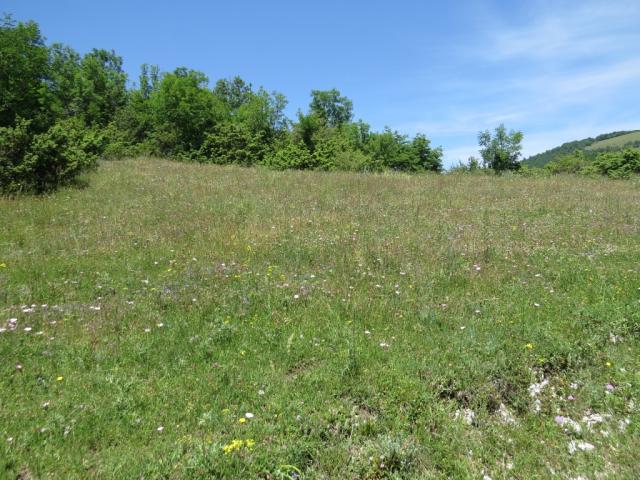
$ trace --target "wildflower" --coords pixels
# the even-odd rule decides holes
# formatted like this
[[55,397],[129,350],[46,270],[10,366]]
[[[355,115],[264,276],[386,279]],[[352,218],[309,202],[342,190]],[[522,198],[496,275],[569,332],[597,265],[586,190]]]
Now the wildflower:
[[0,268],[7,268],[7,267],[6,263],[2,262],[4,263],[0,263]]
[[265,391],[263,389],[259,389],[261,390],[258,390],[258,395],[265,395]]
[[56,381],[63,381],[64,379],[64,377],[62,376],[58,376],[56,379]]
[[150,328],[146,328],[145,327],[144,332],[147,333],[151,332],[151,329]]
[[607,367],[611,367],[612,365],[613,364],[609,361],[608,360],[605,364]]
[[157,429],[157,432],[162,433],[164,429],[164,427],[163,426],[159,426]]
[[[223,450],[225,454],[229,454],[237,450],[239,450],[246,444],[245,441],[237,439],[233,439],[229,444],[223,446]],[[251,446],[255,443],[252,441],[250,442],[252,442]]]
[[246,412],[245,414],[245,418],[250,419],[254,417],[254,414],[250,412]]
[[525,346],[525,348],[530,350],[534,348],[533,344],[531,343],[527,343]]
[[32,327],[25,327],[24,330],[26,332],[30,332],[32,329]]
[[224,408],[222,411],[222,413],[226,414],[230,413],[230,409],[228,408]]
[[540,307],[540,304],[538,303],[534,303],[533,306],[536,307]]
[[607,392],[611,392],[615,390],[615,386],[610,383],[609,383],[605,385],[605,388]]
[[243,418],[238,419],[238,423],[244,424],[247,421],[246,418],[242,417]]

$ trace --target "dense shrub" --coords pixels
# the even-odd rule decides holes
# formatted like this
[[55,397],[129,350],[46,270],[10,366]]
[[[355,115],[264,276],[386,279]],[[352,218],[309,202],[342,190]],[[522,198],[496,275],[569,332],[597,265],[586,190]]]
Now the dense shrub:
[[2,189],[5,193],[28,192],[42,193],[56,188],[61,185],[70,183],[82,172],[95,166],[102,146],[103,139],[101,134],[94,130],[85,129],[81,122],[74,120],[67,120],[56,123],[45,132],[33,135],[29,131],[29,122],[20,120],[14,127],[0,129],[0,176]]
[[223,123],[215,126],[212,131],[206,134],[204,141],[196,156],[197,161],[221,164],[229,164],[252,165],[261,162],[269,150],[269,145],[265,140],[263,134],[251,132],[245,124]]
[[315,162],[313,157],[309,152],[307,148],[302,144],[294,142],[288,142],[281,147],[277,149],[272,153],[268,154],[264,159],[262,164],[270,168],[279,170],[292,169],[303,169],[315,167]]
[[14,127],[0,127],[0,189],[4,192],[14,192],[22,190],[22,185],[23,179],[20,171],[20,167],[29,147],[31,140],[31,136],[29,133],[30,121],[19,118]]
[[606,175],[612,178],[628,178],[634,174],[640,174],[640,150],[634,149],[629,149],[617,152],[608,152],[600,154],[587,171],[594,171],[601,174]]

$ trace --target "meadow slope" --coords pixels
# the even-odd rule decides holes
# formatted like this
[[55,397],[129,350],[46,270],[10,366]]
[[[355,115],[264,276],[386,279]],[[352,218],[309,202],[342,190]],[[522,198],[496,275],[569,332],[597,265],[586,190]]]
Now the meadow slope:
[[139,159],[101,164],[84,188],[68,188],[46,197],[0,198],[0,478],[261,478],[265,479],[410,478],[637,478],[640,459],[640,189],[637,182],[557,176],[551,178],[280,172]]

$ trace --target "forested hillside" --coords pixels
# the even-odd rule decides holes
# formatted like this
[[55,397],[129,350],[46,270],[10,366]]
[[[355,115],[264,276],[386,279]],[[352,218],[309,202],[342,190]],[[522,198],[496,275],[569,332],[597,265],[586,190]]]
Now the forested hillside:
[[600,135],[594,138],[590,137],[585,139],[568,142],[554,148],[527,158],[521,163],[530,167],[543,167],[548,163],[559,159],[564,156],[572,154],[577,150],[584,151],[587,156],[595,157],[598,152],[615,150],[619,150],[624,148],[640,146],[640,131],[619,131]]

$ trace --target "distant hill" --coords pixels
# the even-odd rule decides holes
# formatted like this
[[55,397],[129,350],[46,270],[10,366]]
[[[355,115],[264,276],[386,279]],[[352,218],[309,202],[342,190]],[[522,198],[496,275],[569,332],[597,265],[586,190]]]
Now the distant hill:
[[536,155],[530,156],[521,163],[530,167],[542,167],[549,162],[580,149],[588,154],[595,155],[602,151],[618,150],[627,147],[640,147],[640,130],[634,131],[619,131],[600,135],[594,138],[589,138],[565,143],[559,146]]

